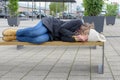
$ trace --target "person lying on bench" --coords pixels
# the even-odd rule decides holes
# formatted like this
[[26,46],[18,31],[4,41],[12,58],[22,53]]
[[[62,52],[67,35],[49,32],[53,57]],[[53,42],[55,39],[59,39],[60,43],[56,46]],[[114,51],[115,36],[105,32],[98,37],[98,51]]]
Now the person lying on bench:
[[[86,23],[82,24],[84,23],[79,19],[75,19],[70,21],[63,21],[59,19],[52,17],[44,17],[38,24],[32,27],[30,27],[22,29],[16,29],[10,28],[6,29],[2,32],[3,36],[2,40],[3,39],[5,41],[10,41],[17,40],[23,42],[28,42],[38,44],[49,41],[56,41],[58,40],[71,42],[80,41],[88,41],[89,39],[88,40],[89,36],[89,33],[94,26],[93,24]],[[96,32],[93,28],[92,31]]]

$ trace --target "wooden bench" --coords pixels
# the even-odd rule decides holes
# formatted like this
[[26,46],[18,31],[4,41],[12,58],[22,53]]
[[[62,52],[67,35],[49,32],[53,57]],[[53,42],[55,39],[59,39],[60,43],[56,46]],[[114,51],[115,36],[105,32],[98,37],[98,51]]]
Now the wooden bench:
[[[53,41],[47,42],[40,44],[34,44],[26,42],[17,42],[19,41],[6,42],[1,39],[0,41],[0,45],[16,45],[18,50],[19,49],[20,49],[25,45],[39,46],[77,46],[75,45],[80,46],[90,46],[90,49],[91,49],[91,46],[102,46],[102,62],[99,66],[98,64],[98,73],[103,74],[104,72],[104,42],[67,42],[57,41]],[[91,51],[91,50],[90,50],[90,51]]]

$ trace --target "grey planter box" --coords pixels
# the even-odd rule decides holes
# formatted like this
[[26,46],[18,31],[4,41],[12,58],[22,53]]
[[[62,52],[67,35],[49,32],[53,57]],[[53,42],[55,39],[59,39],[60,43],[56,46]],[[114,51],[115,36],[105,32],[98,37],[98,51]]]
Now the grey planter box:
[[106,25],[110,25],[108,24],[114,25],[115,23],[116,16],[106,16]]
[[9,17],[7,18],[8,22],[8,25],[11,26],[18,26],[20,23],[19,17]]
[[94,22],[95,28],[95,30],[99,32],[103,32],[104,22],[104,16],[83,16],[84,23],[85,22],[91,23]]

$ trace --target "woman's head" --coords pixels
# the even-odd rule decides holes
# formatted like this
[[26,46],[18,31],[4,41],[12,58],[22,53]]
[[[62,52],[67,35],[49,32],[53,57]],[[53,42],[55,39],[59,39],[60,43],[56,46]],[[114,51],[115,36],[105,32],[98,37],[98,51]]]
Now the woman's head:
[[81,25],[80,29],[83,30],[90,29],[94,29],[94,23],[89,24],[91,23],[83,23],[85,24]]
[[79,33],[83,33],[81,34],[85,35],[89,34],[90,29],[94,29],[94,23],[91,24],[87,23],[83,23],[85,24],[81,25],[80,30],[81,32]]
[[92,30],[94,27],[94,23],[90,24],[88,23],[84,23],[84,24],[80,26],[80,28],[76,33],[77,36],[76,37],[77,41],[87,41],[88,39],[89,33],[91,28]]
[[90,29],[94,29],[94,23],[89,24],[91,23],[84,23],[84,24],[80,26],[80,28],[74,33],[77,35],[88,35],[90,30]]

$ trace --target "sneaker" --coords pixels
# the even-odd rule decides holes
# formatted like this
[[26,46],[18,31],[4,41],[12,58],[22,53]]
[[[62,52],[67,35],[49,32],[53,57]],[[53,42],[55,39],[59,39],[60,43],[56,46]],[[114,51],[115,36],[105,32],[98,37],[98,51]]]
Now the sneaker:
[[3,36],[16,36],[16,33],[17,29],[9,28],[10,29],[5,29],[2,33]]

